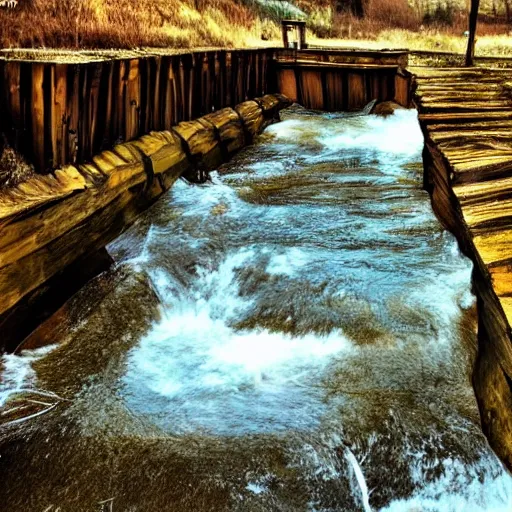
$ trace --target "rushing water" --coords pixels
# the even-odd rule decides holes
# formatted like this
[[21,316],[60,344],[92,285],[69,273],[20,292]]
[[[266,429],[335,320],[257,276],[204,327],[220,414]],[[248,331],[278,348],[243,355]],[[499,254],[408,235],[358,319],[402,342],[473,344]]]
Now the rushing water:
[[181,181],[126,233],[108,247],[119,265],[84,288],[66,308],[66,321],[50,332],[52,346],[6,356],[1,360],[0,401],[4,418],[0,450],[2,511],[284,511],[511,511],[512,480],[483,437],[471,384],[471,372],[476,350],[475,304],[470,288],[471,263],[459,253],[455,239],[441,229],[431,210],[428,195],[421,190],[421,136],[414,111],[400,111],[391,117],[324,115],[291,108],[284,121],[269,128],[257,143],[212,175],[212,183],[195,187]]

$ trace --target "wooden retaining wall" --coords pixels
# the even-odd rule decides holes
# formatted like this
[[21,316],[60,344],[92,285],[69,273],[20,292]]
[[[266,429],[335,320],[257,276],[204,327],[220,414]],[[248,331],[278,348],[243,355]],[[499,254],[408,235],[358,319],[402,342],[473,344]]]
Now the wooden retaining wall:
[[249,50],[197,51],[191,53],[78,63],[31,61],[0,58],[0,127],[15,148],[32,160],[39,175],[12,188],[0,192],[0,329],[6,338],[28,327],[15,322],[30,316],[45,287],[59,288],[58,276],[81,258],[89,258],[135,219],[136,215],[169,188],[177,177],[184,174],[192,180],[199,178],[253,138],[287,101],[277,94],[282,91],[306,107],[327,110],[357,110],[372,100],[395,100],[406,107],[409,103],[410,77],[405,69],[408,55],[404,52],[361,52],[349,50],[310,50],[258,49]]
[[478,355],[473,374],[473,385],[479,406],[483,429],[492,447],[508,468],[512,469],[512,193],[512,104],[510,90],[511,70],[468,68],[439,68],[419,67],[410,70],[415,74],[415,101],[425,139],[424,159],[425,165],[425,184],[431,195],[433,208],[443,225],[456,236],[463,251],[474,262],[473,279],[473,290],[477,297],[478,313]]
[[404,51],[313,50],[281,50],[276,55],[276,68],[278,91],[307,108],[326,111],[351,111],[360,110],[372,100],[383,101],[395,101],[406,108],[410,105],[411,76],[406,70],[408,59],[408,53]]
[[281,95],[267,95],[252,101],[246,101],[233,108],[225,108],[192,121],[184,121],[167,131],[152,132],[131,142],[122,143],[95,156],[90,163],[75,166],[69,165],[45,175],[37,175],[13,189],[0,190],[0,347],[14,348],[13,340],[20,341],[20,333],[27,335],[37,325],[31,325],[30,305],[37,301],[47,283],[79,258],[84,258],[102,248],[125,229],[138,215],[168,189],[182,175],[197,180],[204,172],[216,167],[245,145],[251,143],[253,138],[278,116],[278,111],[292,103]]
[[406,72],[407,52],[398,51],[312,50],[256,49],[245,50],[195,51],[191,53],[80,63],[65,63],[0,59],[0,132],[4,132],[13,146],[33,162],[37,171],[43,173],[67,164],[82,163],[117,143],[132,140],[153,130],[167,130],[182,121],[190,120],[268,93],[280,92],[308,108],[327,110],[358,110],[374,99],[381,101],[394,100],[404,106],[409,105],[410,75]]
[[194,119],[216,110],[276,91],[275,75],[272,71],[273,50],[269,49],[208,51],[122,60],[113,60],[75,64],[8,60],[0,60],[0,131],[4,131],[13,145],[34,163],[37,171],[42,172],[70,163],[84,162],[99,152],[120,142],[132,140],[153,130],[167,130],[182,121]]

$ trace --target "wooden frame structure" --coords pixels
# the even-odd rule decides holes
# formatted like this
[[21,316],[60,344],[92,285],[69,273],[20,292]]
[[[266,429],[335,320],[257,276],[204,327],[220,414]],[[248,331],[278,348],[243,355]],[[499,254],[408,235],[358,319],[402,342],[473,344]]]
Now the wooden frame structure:
[[298,32],[297,45],[297,49],[307,49],[306,34],[306,22],[299,20],[282,20],[282,26],[283,44],[285,49],[289,48],[290,40],[289,42],[288,34],[291,30],[295,30]]
[[480,0],[471,0],[471,7],[469,15],[469,30],[468,43],[465,62],[466,67],[473,66],[476,37],[476,31],[478,15]]

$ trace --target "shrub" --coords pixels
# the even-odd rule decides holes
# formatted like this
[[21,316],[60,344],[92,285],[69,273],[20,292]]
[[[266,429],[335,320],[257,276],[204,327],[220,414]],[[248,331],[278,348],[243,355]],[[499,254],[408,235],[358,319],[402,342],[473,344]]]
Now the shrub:
[[438,2],[433,10],[429,7],[423,18],[423,23],[427,25],[449,26],[453,26],[455,18],[456,12],[454,5],[450,2],[442,3]]
[[288,1],[278,0],[245,0],[245,4],[259,13],[262,18],[268,17],[275,21],[280,21],[284,19],[305,19],[306,15],[303,11]]
[[311,12],[309,13],[308,20],[308,28],[314,32],[318,37],[322,38],[333,37],[333,12],[331,7],[327,7],[325,8],[316,8]]

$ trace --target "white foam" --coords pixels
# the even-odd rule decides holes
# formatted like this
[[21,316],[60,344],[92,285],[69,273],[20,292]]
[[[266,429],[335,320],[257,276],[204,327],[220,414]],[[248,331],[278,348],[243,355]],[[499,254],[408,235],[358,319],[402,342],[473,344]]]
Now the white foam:
[[292,276],[302,269],[308,263],[314,260],[315,256],[311,254],[307,254],[304,250],[292,247],[283,252],[271,254],[270,260],[266,268],[266,273],[273,275],[285,275]]
[[292,119],[288,119],[277,123],[273,124],[266,129],[266,132],[272,134],[276,140],[283,140],[292,142],[298,140],[303,136],[304,128],[310,126],[310,121],[306,120]]
[[368,150],[377,150],[387,154],[392,153],[398,155],[414,156],[420,152],[423,146],[423,137],[419,125],[415,120],[417,116],[416,110],[397,110],[394,114],[385,118],[373,115],[362,118],[366,121],[364,125],[354,126],[349,126],[334,133],[325,131],[318,139],[325,147],[335,151],[346,148],[360,148]]
[[[254,403],[243,401],[244,393],[257,393],[259,403],[269,403],[261,412],[266,419],[284,417],[283,406],[293,392],[302,393],[301,389],[306,389],[305,381],[328,364],[334,354],[350,351],[353,346],[341,332],[335,331],[327,336],[311,334],[299,337],[269,331],[265,329],[237,330],[229,325],[240,309],[251,305],[240,299],[235,270],[246,263],[253,254],[250,250],[242,250],[226,257],[217,270],[199,269],[196,283],[192,285],[193,292],[190,297],[180,299],[162,322],[154,326],[152,330],[129,355],[129,370],[125,378],[127,391],[142,386],[158,396],[186,404],[186,410],[195,411],[201,423],[201,409],[208,417],[205,422],[223,428],[222,412],[227,394],[237,395],[241,400],[233,406],[235,415],[247,418],[247,428],[252,429],[250,417],[259,415]],[[285,422],[303,420],[292,407]],[[301,397],[297,396],[297,407],[301,406]]]
[[[414,477],[417,482],[416,490],[410,498],[397,500],[381,510],[382,512],[509,512],[512,508],[512,478],[493,454],[484,457],[476,464],[465,464],[458,460],[448,459],[442,461],[443,469],[442,476],[430,482],[426,481],[422,471]],[[412,469],[414,473],[414,464]]]
[[[446,272],[441,272],[439,267],[432,269],[431,280],[422,286],[407,291],[406,303],[410,306],[416,306],[427,310],[436,317],[438,327],[444,327],[457,335],[457,330],[452,327],[461,314],[461,309],[467,309],[473,306],[475,302],[475,298],[471,291],[470,285],[473,266],[470,260],[462,257],[458,252],[452,254],[452,258],[446,262]],[[457,247],[456,242],[450,234],[450,243]],[[428,278],[430,270],[426,269],[423,278]]]
[[3,368],[1,375],[0,386],[0,407],[4,405],[11,395],[34,386],[36,377],[35,372],[32,367],[33,363],[54,349],[55,345],[48,346],[33,350],[25,350],[18,354],[7,354],[1,357],[1,361]]
[[265,493],[267,490],[266,486],[263,485],[258,483],[250,482],[246,485],[246,489],[253,493],[253,494],[258,495]]
[[344,455],[355,477],[360,494],[364,512],[372,512],[369,500],[369,494],[367,485],[362,469],[355,456],[348,446],[345,446]]

